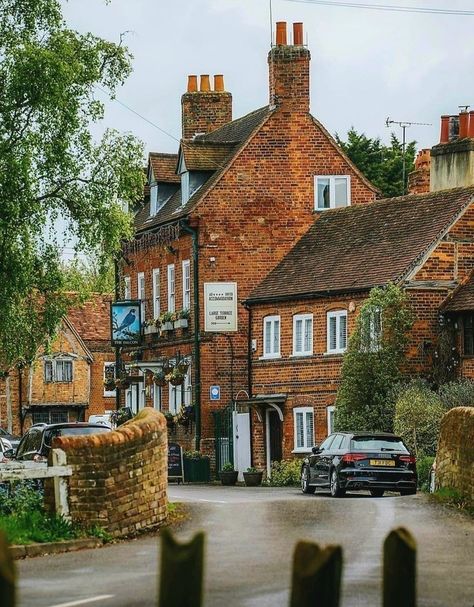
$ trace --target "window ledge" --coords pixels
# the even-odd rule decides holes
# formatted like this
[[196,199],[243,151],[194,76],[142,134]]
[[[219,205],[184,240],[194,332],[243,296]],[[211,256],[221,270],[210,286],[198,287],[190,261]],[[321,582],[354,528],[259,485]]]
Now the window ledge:
[[312,452],[310,448],[297,448],[292,450],[292,453],[297,454],[309,454]]
[[333,351],[325,352],[323,354],[324,357],[340,357],[344,355],[347,350],[341,350],[337,351]]
[[289,356],[289,358],[300,358],[298,359],[305,358],[309,358],[313,357],[313,352],[309,353],[294,353]]
[[281,355],[280,354],[278,355],[267,355],[259,357],[259,360],[276,360],[281,359]]

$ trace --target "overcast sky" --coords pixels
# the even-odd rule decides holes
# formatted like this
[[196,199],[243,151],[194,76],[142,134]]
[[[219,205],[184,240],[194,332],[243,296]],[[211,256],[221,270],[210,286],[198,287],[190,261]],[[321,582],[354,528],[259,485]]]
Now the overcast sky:
[[[432,123],[432,126],[414,126],[408,129],[407,136],[418,141],[418,147],[430,147],[439,141],[439,117],[445,113],[456,113],[460,104],[474,104],[473,78],[474,48],[472,41],[474,17],[403,13],[325,6],[287,0],[273,0],[273,21],[302,21],[311,53],[311,112],[333,133],[345,134],[351,125],[370,136],[388,137],[385,119]],[[102,0],[70,0],[63,8],[69,27],[90,32],[117,42],[121,32],[127,31],[126,42],[133,55],[133,73],[117,96],[123,102],[179,140],[180,134],[180,97],[185,90],[188,74],[224,73],[226,88],[233,96],[234,118],[268,103],[267,55],[270,45],[269,0],[112,0],[108,5]],[[132,132],[145,142],[146,151],[176,152],[177,142],[115,102],[107,103],[106,125]],[[474,9],[473,0],[364,0],[372,3],[465,10]]]

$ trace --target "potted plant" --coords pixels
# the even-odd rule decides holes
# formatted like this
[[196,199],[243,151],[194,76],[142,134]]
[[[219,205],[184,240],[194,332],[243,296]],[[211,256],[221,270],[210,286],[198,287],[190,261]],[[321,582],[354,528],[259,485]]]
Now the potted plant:
[[185,374],[180,371],[176,366],[170,373],[166,375],[166,380],[171,384],[174,386],[178,386],[183,384],[185,378]]
[[187,309],[182,309],[177,313],[177,317],[175,321],[174,322],[174,328],[177,329],[179,328],[184,329],[188,328],[190,315],[190,311]]
[[153,375],[153,383],[158,386],[163,387],[166,385],[166,376],[164,371],[162,370],[155,372]]
[[175,368],[176,369],[181,373],[185,375],[186,374],[189,367],[189,362],[185,359],[181,359],[177,364]]
[[115,390],[116,387],[115,380],[113,377],[108,377],[103,382],[105,390],[110,391]]
[[238,471],[234,470],[233,463],[228,462],[223,465],[219,475],[222,485],[233,486],[236,484],[238,477]]
[[167,311],[160,315],[159,322],[160,320],[161,330],[164,331],[172,331],[174,327],[174,323],[175,315],[173,312]]
[[209,456],[205,455],[198,451],[186,451],[183,456],[184,470],[184,479],[188,482],[210,482],[210,461]]
[[111,420],[113,424],[117,427],[123,424],[133,418],[132,410],[128,407],[123,407],[111,413]]
[[254,467],[249,467],[246,472],[243,473],[245,484],[247,486],[260,486],[262,481],[263,471],[259,471]]
[[126,390],[130,387],[130,382],[128,378],[129,377],[120,377],[116,379],[115,380],[115,387],[119,389]]

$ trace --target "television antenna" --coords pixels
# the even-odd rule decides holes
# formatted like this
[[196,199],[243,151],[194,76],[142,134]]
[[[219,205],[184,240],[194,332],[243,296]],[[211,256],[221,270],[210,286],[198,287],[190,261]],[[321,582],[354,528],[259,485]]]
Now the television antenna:
[[398,125],[402,130],[402,185],[403,189],[402,194],[406,194],[406,158],[405,154],[406,146],[406,129],[412,126],[431,126],[433,123],[426,123],[406,121],[397,121],[387,117],[385,122],[387,129],[390,125],[394,124]]

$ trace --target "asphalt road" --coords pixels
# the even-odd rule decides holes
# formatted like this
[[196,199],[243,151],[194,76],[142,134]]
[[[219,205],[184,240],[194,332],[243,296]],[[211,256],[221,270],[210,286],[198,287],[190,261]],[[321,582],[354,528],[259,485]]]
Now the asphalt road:
[[[307,496],[292,488],[271,489],[267,488],[174,486],[169,491],[171,501],[185,502],[189,506],[190,518],[176,532],[180,539],[189,539],[196,530],[205,530],[207,534],[206,559],[205,607],[280,607],[288,604],[292,554],[295,543],[300,539],[342,544],[345,558],[342,607],[373,607],[381,605],[381,553],[383,539],[390,529],[403,524],[413,532],[418,542],[418,607],[474,607],[474,523],[463,515],[430,503],[426,496],[386,496],[381,499],[355,493],[343,499],[332,499],[325,492]],[[156,606],[158,559],[158,536],[147,536],[139,539],[106,546],[101,549],[34,558],[18,562],[20,581],[20,607],[72,607],[86,605],[105,607]],[[187,582],[183,570],[183,585]]]

